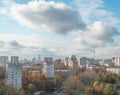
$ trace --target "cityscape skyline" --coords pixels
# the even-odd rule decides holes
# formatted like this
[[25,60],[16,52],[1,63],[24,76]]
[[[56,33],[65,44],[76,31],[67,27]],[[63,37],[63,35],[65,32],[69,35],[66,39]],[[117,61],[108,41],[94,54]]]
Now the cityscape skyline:
[[120,23],[119,0],[114,1],[106,0],[85,0],[87,1],[81,0],[68,0],[70,1],[64,0],[20,0],[3,0],[1,1],[0,2],[0,24],[1,28],[0,33],[0,55],[3,56],[7,56],[16,55],[21,57],[19,58],[29,58],[29,59],[39,54],[47,54],[48,56],[53,55],[63,56],[75,54],[75,55],[79,54],[85,56],[89,55],[89,57],[94,57],[94,55],[93,51],[95,51],[95,57],[98,58],[111,58],[115,56],[120,56],[120,41],[119,43],[120,37],[120,31],[119,33],[120,27],[119,28]]

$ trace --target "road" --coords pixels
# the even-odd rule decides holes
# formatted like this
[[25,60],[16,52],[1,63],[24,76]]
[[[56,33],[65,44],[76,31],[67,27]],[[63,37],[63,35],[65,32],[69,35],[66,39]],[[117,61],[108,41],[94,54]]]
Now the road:
[[63,91],[62,88],[57,89],[55,92],[52,93],[55,95],[63,95]]

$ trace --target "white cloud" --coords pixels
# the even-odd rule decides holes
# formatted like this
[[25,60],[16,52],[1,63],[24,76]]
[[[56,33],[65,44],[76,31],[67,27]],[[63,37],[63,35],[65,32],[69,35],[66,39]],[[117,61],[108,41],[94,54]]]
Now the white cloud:
[[[42,47],[42,40],[43,40],[41,36],[41,38],[33,35],[27,37],[27,36],[20,35],[10,34],[4,34],[0,35],[1,40],[0,38],[0,45],[1,49],[0,47],[1,53],[1,54],[8,53],[7,55],[14,54],[14,53],[19,54],[23,54],[21,53],[25,54],[26,51],[31,52],[31,50],[40,50],[38,49]],[[34,46],[35,48],[34,49],[30,47]],[[33,54],[35,53],[33,52],[32,52]]]
[[4,41],[0,40],[0,48],[4,47],[4,43],[5,45]]
[[12,0],[1,0],[0,3],[5,7],[11,6],[12,5],[16,3]]
[[78,12],[70,7],[63,3],[56,3],[53,1],[45,2],[47,1],[41,1],[37,2],[35,1],[31,1],[27,4],[17,4],[12,6],[9,12],[11,16],[23,25],[24,25],[30,28],[33,28],[46,31],[49,32],[53,32],[57,33],[66,34],[66,33],[74,30],[85,29],[86,27],[85,23],[82,20]]
[[74,0],[75,3],[77,7],[79,12],[81,15],[81,16],[86,23],[90,23],[94,21],[99,21],[99,20],[103,22],[107,22],[105,23],[110,22],[112,22],[108,24],[112,25],[115,25],[119,23],[120,23],[120,21],[116,16],[115,18],[114,13],[110,12],[111,11],[106,10],[104,6],[106,5],[104,5],[105,1],[103,0]]
[[49,44],[52,44],[52,46],[47,45],[48,43],[46,42],[47,43],[43,42],[46,40],[44,38],[43,40],[41,36],[37,36],[33,35],[26,37],[28,36],[13,34],[3,34],[1,35],[0,36],[0,53],[1,51],[0,55],[6,55],[8,56],[13,55],[17,55],[21,57],[22,58],[30,58],[35,56],[39,54],[41,54],[43,56],[62,56],[66,53],[63,52],[68,48],[67,45],[68,47],[67,43],[69,43],[65,41],[64,44],[60,41],[59,42],[53,41],[55,42],[51,41],[50,40]]
[[119,57],[120,55],[120,46],[114,46],[110,47],[102,48],[96,50],[96,58],[108,58]]
[[11,34],[13,33],[9,34],[11,33],[5,33],[7,34],[2,34],[0,35],[0,39],[5,42],[14,41],[14,40],[20,43],[21,44],[26,45],[24,46],[29,46],[33,45],[34,46],[39,46],[37,45],[41,46],[42,46],[42,45],[44,38],[43,37],[39,37],[38,35],[29,34],[29,36],[27,36],[19,34]]
[[102,22],[98,21],[96,23],[95,21],[92,25],[88,26],[87,31],[83,32],[80,32],[82,31],[76,33],[75,35],[78,36],[73,40],[76,44],[76,47],[83,48],[81,49],[86,48],[93,48],[93,49],[95,48],[104,47],[108,45],[112,45],[116,42],[114,40],[114,36],[115,36],[120,34],[116,28],[108,25]]
[[[73,9],[65,4],[63,3],[56,3],[53,1],[46,2],[45,0],[40,0],[39,2],[31,1],[29,3],[25,4],[14,4],[9,7],[9,9],[3,8],[2,11],[4,14],[9,15],[23,25],[27,26],[28,27],[37,29],[49,32],[59,33],[61,34],[65,34],[71,31],[72,31],[77,34],[71,36],[74,38],[73,41],[69,40],[70,41],[64,41],[63,43],[63,40],[59,42],[58,43],[59,39],[56,41],[48,41],[48,42],[44,39],[40,37],[28,36],[30,37],[15,35],[4,35],[0,36],[2,40],[1,42],[0,40],[0,47],[2,47],[7,43],[5,48],[2,48],[4,52],[7,50],[11,52],[6,52],[13,54],[13,48],[17,48],[16,49],[15,53],[16,55],[19,49],[19,54],[29,55],[41,53],[45,54],[46,53],[50,55],[54,54],[65,55],[71,54],[76,52],[80,49],[95,49],[107,46],[113,45],[115,44],[114,37],[119,34],[118,30],[114,27],[111,25],[114,25],[119,22],[118,18],[114,17],[112,12],[110,12],[104,9],[104,1],[102,0],[74,0],[76,1],[79,8],[79,14],[77,10]],[[109,51],[104,52],[105,55],[109,55],[109,52],[111,49]],[[109,20],[110,23],[106,24]],[[104,53],[98,53],[101,55]],[[100,20],[101,21],[96,21],[96,20]],[[86,21],[87,25],[85,23]]]

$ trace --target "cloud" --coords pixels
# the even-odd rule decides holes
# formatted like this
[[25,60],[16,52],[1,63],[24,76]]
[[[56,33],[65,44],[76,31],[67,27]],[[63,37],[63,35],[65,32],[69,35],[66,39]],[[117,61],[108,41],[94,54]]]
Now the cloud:
[[1,55],[11,56],[12,55],[17,55],[21,57],[22,58],[30,58],[36,56],[36,55],[41,54],[43,56],[53,56],[51,57],[55,56],[60,55],[56,53],[58,52],[60,48],[58,50],[55,46],[55,48],[45,46],[47,45],[42,45],[40,37],[37,38],[37,35],[35,38],[32,34],[32,37],[28,36],[30,37],[26,37],[18,35],[12,35],[12,33],[9,37],[7,34],[3,35],[4,34],[0,35],[0,38],[3,40],[0,40],[0,49]]
[[0,46],[1,50],[4,50],[2,51],[7,50],[14,50],[12,51],[17,50],[21,50],[27,47],[21,44],[15,40],[5,41],[6,40],[2,41],[4,40],[0,40]]
[[111,46],[113,47],[109,47],[97,49],[96,54],[96,58],[108,58],[119,57],[120,55],[120,46]]
[[18,43],[16,40],[11,40],[13,41],[9,41],[8,44],[11,48],[16,49],[14,48],[21,49],[25,48],[25,46],[23,46],[23,45]]
[[1,40],[0,41],[0,48],[2,48],[5,44],[5,42]]
[[120,34],[116,28],[108,25],[102,22],[98,21],[97,21],[92,24],[93,25],[88,26],[86,31],[85,32],[81,32],[81,31],[76,33],[77,37],[73,40],[76,44],[76,47],[80,46],[78,47],[80,48],[93,48],[93,49],[95,48],[104,47],[108,45],[113,45],[115,43],[114,38],[116,35],[120,35]]
[[12,0],[1,0],[0,3],[3,5],[1,6],[7,7],[12,5],[16,3]]
[[[10,16],[23,25],[24,25],[30,28],[34,28],[41,31],[48,32],[52,32],[61,34],[65,34],[68,33],[67,37],[68,37],[67,41],[64,36],[62,40],[58,38],[57,41],[52,41],[51,38],[48,42],[49,37],[47,40],[42,38],[41,40],[41,36],[37,37],[35,37],[28,35],[31,37],[22,36],[16,35],[18,36],[14,36],[8,35],[9,39],[4,43],[5,42],[0,42],[0,47],[2,47],[6,44],[7,44],[4,50],[8,50],[12,53],[15,47],[16,51],[13,52],[29,55],[34,55],[39,53],[51,55],[54,54],[63,55],[75,53],[76,51],[81,49],[85,50],[90,49],[97,49],[102,47],[111,46],[115,45],[116,43],[114,39],[115,36],[119,34],[118,30],[114,27],[113,26],[119,22],[118,18],[114,16],[114,14],[104,9],[104,1],[102,0],[86,0],[88,1],[82,0],[75,0],[76,3],[79,9],[78,10],[71,7],[63,3],[55,2],[53,0],[49,1],[44,0],[40,0],[39,2],[34,1],[30,1],[26,4],[14,4],[9,7],[9,9],[4,9],[3,7],[2,12],[7,15]],[[69,32],[73,34],[75,35],[70,35]]]
[[99,20],[103,22],[107,22],[105,23],[109,22],[113,22],[108,24],[113,25],[115,25],[119,23],[120,23],[120,20],[116,17],[115,17],[114,13],[111,12],[105,9],[105,0],[74,0],[75,3],[78,9],[79,13],[80,13],[82,18],[83,18],[83,21],[87,22],[85,23],[90,23],[95,21],[99,21]]
[[28,2],[30,3],[24,4],[19,4],[12,6],[10,11],[9,11],[11,16],[23,25],[24,25],[30,28],[33,28],[49,32],[52,32],[62,34],[66,34],[68,32],[75,30],[82,30],[86,28],[86,26],[84,22],[82,21],[81,17],[78,12],[74,9],[70,8],[70,7],[63,3],[55,3],[54,1],[50,1],[48,2],[40,0],[39,2],[33,1]]

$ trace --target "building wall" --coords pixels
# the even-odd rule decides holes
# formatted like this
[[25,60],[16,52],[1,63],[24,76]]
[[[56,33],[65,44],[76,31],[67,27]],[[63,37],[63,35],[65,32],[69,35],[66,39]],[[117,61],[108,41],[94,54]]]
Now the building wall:
[[54,78],[54,65],[53,61],[51,57],[46,57],[44,58],[43,69],[43,73],[48,77],[46,78],[51,78],[49,79]]
[[56,59],[54,63],[55,66],[64,66],[64,65],[61,59]]
[[54,64],[50,64],[44,63],[43,69],[44,75],[45,73],[47,77],[50,78],[54,78]]
[[10,85],[13,85],[14,88],[18,89],[22,87],[22,65],[18,63],[10,63],[6,65],[6,83]]
[[87,58],[85,57],[81,57],[78,62],[78,63],[81,68],[82,64],[84,66],[89,65],[93,65],[94,63],[94,59]]
[[115,65],[116,66],[120,66],[120,57],[115,57],[113,58]]
[[0,66],[5,66],[8,62],[8,56],[0,56]]
[[77,59],[75,55],[72,55],[71,58],[68,59],[68,66],[73,69],[75,69],[78,65]]
[[120,67],[109,67],[105,69],[107,70],[107,71],[111,73],[113,73],[120,74]]
[[17,56],[11,56],[11,63],[18,63],[19,61],[19,57]]
[[68,62],[69,58],[67,56],[64,60],[64,65],[67,66],[68,66]]

